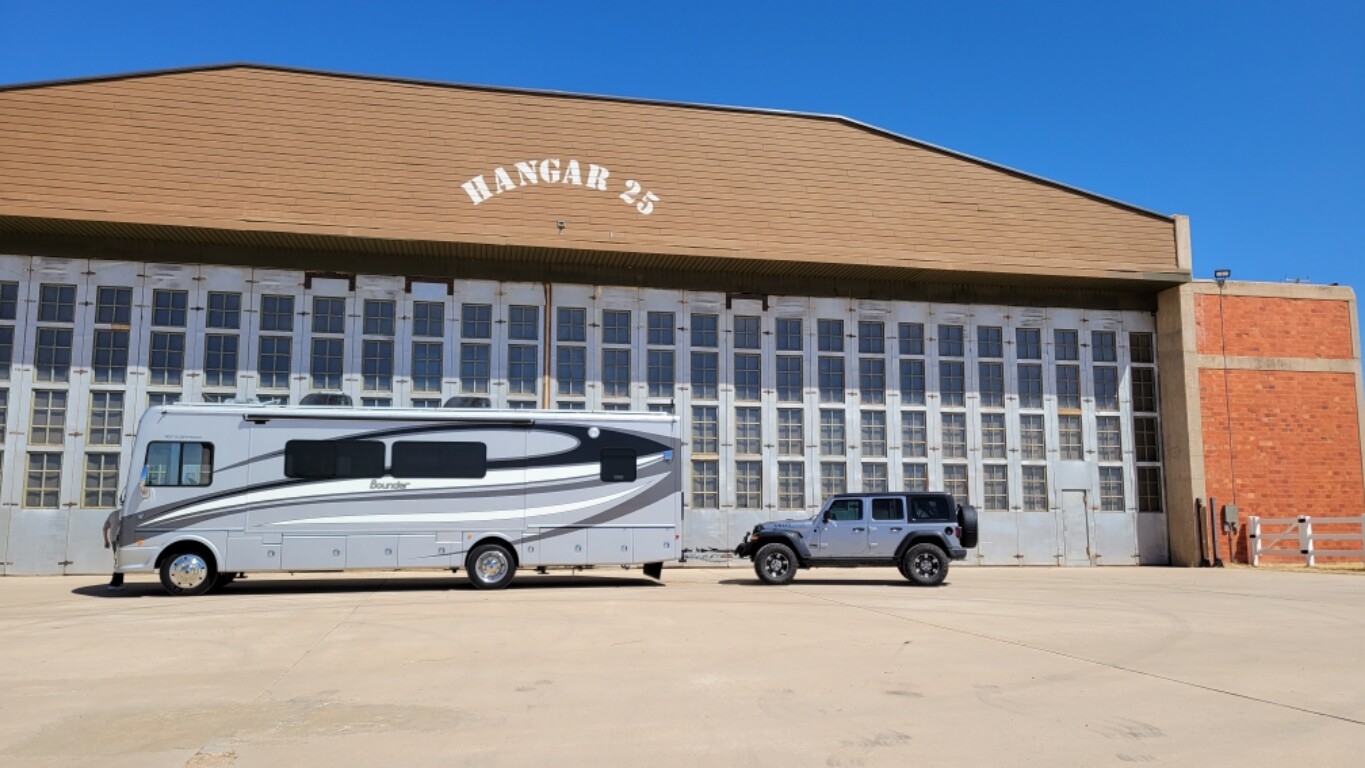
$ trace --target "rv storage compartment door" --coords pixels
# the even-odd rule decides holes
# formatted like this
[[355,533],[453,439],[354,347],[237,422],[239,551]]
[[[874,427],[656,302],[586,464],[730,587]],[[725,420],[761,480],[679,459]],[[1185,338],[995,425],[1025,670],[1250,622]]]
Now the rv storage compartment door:
[[632,531],[628,528],[595,527],[588,529],[588,545],[589,555],[593,563],[629,563],[634,562],[632,558]]
[[283,569],[293,571],[318,570],[343,570],[346,566],[346,537],[285,536],[283,547]]
[[633,529],[634,557],[634,562],[640,563],[673,561],[678,558],[676,538],[676,528],[672,527],[650,528],[641,527]]
[[588,549],[587,530],[582,528],[540,528],[539,532],[543,538],[539,539],[540,565],[582,565],[587,563]]
[[278,571],[281,567],[281,544],[265,544],[260,536],[248,536],[246,537],[229,537],[227,544],[226,564],[223,570],[230,571]]
[[398,567],[409,568],[448,568],[457,561],[452,557],[458,550],[458,543],[446,541],[438,543],[436,535],[399,535],[398,554]]
[[351,536],[347,538],[346,561],[346,568],[380,568],[389,569],[397,567],[399,549],[398,536]]

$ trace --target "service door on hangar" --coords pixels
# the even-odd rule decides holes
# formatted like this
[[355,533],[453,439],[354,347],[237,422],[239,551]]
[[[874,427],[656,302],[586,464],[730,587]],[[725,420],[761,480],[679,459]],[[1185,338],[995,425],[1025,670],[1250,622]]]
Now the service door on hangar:
[[1062,513],[1064,552],[1064,564],[1069,565],[1088,565],[1092,563],[1091,554],[1091,529],[1086,500],[1086,491],[1062,491]]

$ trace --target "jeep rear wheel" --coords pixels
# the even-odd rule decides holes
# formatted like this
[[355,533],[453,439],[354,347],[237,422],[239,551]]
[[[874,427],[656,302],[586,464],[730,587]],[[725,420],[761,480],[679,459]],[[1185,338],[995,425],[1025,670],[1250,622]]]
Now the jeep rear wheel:
[[948,572],[949,562],[947,555],[940,547],[930,543],[921,543],[913,546],[905,553],[900,569],[903,575],[914,584],[921,586],[937,586],[943,582]]
[[780,543],[771,543],[761,547],[754,557],[755,572],[760,580],[767,584],[774,585],[783,585],[791,582],[794,577],[798,565],[795,553],[788,545]]

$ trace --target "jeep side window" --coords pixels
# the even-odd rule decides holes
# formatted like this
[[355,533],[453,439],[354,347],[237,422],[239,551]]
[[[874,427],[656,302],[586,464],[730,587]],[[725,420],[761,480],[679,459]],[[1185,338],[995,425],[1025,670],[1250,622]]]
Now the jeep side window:
[[862,519],[862,504],[860,499],[841,499],[831,503],[828,514],[828,519],[832,521],[858,521]]
[[872,521],[905,521],[905,515],[903,502],[902,498],[874,498],[872,502]]
[[912,501],[912,518],[917,521],[936,520],[940,520],[944,518],[939,509],[939,500],[931,498],[917,498]]

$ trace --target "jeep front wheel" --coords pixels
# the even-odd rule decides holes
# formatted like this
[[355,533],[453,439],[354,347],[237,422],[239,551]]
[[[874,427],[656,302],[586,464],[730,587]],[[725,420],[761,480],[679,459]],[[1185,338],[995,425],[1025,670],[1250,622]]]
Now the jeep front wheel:
[[788,545],[780,543],[771,543],[761,547],[754,557],[754,565],[756,573],[760,580],[767,584],[774,585],[783,585],[791,582],[798,566],[795,553]]
[[901,572],[913,583],[920,586],[937,586],[943,582],[948,572],[949,562],[947,555],[940,547],[930,543],[921,543],[913,546],[905,553],[901,566]]

